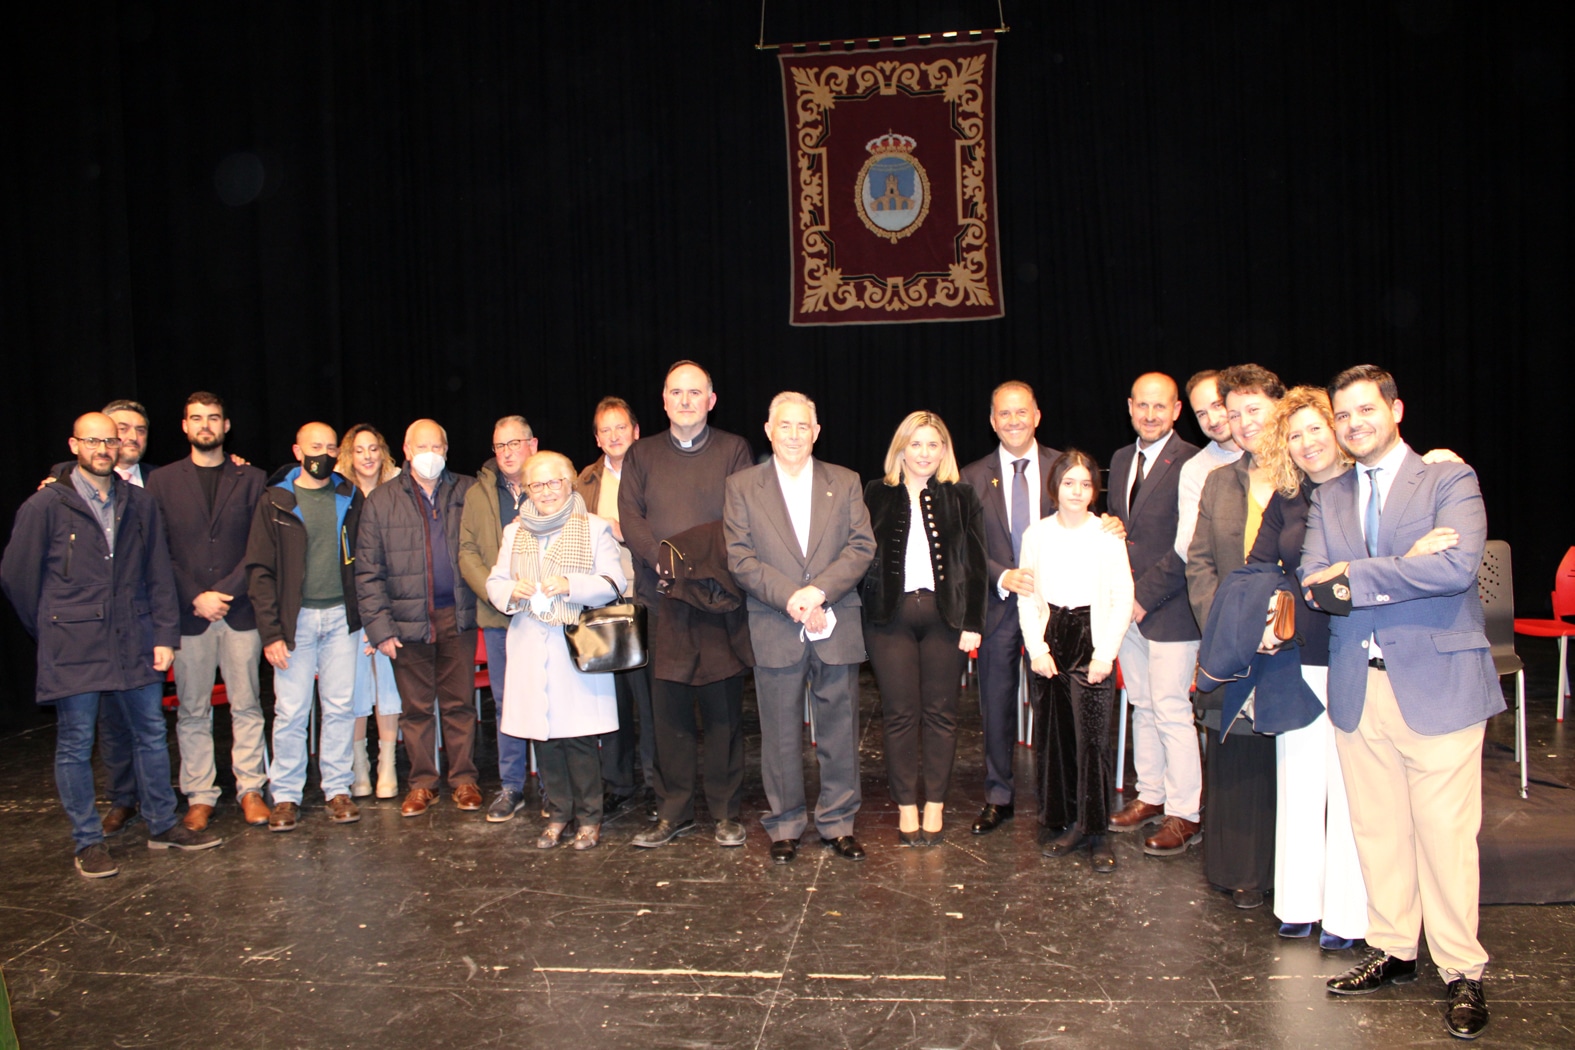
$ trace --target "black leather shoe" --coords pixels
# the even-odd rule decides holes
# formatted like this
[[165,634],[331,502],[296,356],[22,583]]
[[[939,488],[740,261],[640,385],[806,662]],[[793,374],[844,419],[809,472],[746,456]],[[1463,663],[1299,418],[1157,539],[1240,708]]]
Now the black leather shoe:
[[1368,954],[1355,967],[1327,981],[1325,986],[1331,993],[1343,995],[1365,994],[1375,991],[1384,984],[1400,984],[1413,982],[1417,977],[1415,960],[1403,960],[1388,955],[1379,949],[1370,949]]
[[679,822],[660,820],[651,828],[634,836],[631,842],[635,847],[652,848],[661,846],[684,834],[695,830],[694,821],[692,819]]
[[1489,1015],[1480,981],[1461,977],[1448,983],[1448,1003],[1445,1016],[1447,1030],[1453,1037],[1467,1040],[1474,1039],[1487,1027]]
[[918,844],[929,847],[940,846],[944,840],[944,828],[932,831],[920,830],[919,835]]
[[1239,909],[1248,910],[1257,908],[1263,905],[1265,899],[1263,891],[1252,889],[1237,889],[1232,892],[1232,903]]
[[798,844],[796,839],[773,840],[770,850],[771,857],[774,862],[780,864],[787,864],[795,858]]
[[981,835],[986,834],[992,831],[1005,821],[1011,819],[1014,815],[1014,807],[1012,803],[1006,804],[986,804],[982,809],[977,819],[973,822],[971,830],[974,835]]
[[912,847],[926,845],[925,834],[922,830],[908,831],[899,830],[897,839],[899,847]]
[[854,861],[861,861],[865,859],[866,854],[863,848],[854,836],[846,835],[830,839],[823,839],[824,844],[830,847],[841,856]]
[[1108,841],[1104,836],[1095,836],[1090,838],[1091,867],[1092,871],[1098,874],[1109,874],[1114,872],[1116,868],[1116,861]]
[[634,796],[630,794],[621,794],[609,790],[604,792],[603,803],[603,815],[604,819],[615,814],[632,800]]
[[1041,852],[1044,857],[1062,857],[1081,849],[1088,841],[1088,837],[1081,832],[1077,825],[1073,824],[1057,836],[1046,843]]

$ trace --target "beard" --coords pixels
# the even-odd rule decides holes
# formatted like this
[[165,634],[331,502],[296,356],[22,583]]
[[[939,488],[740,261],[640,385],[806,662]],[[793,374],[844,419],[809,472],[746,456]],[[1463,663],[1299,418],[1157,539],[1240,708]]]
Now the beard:
[[89,455],[85,457],[79,456],[78,463],[80,468],[97,477],[109,477],[113,472],[115,460],[110,457],[104,457],[102,468],[98,465],[99,456]]
[[193,448],[202,452],[209,452],[223,448],[223,436],[216,436],[204,439],[200,435],[189,439]]

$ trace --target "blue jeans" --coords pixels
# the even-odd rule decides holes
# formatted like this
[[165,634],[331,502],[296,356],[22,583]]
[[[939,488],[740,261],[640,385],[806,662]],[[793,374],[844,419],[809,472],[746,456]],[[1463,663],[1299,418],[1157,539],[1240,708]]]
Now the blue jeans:
[[322,712],[319,763],[321,786],[326,798],[350,793],[352,779],[351,746],[354,726],[353,699],[360,632],[350,633],[343,604],[326,609],[300,609],[295,629],[295,648],[289,653],[288,666],[274,672],[275,708],[273,730],[273,757],[268,771],[273,802],[301,803],[306,778],[308,734],[315,685]]
[[102,826],[96,810],[91,757],[100,705],[118,705],[131,732],[133,743],[132,757],[143,815],[153,835],[164,832],[175,823],[175,804],[162,702],[162,681],[119,692],[89,692],[55,700],[57,714],[56,783],[63,807],[70,820],[77,850],[103,841]]
[[507,628],[489,628],[482,629],[498,727],[497,731],[500,781],[503,788],[523,791],[526,779],[528,755],[530,742],[526,739],[505,734],[501,729],[505,693],[507,646]]
[[133,766],[133,737],[121,704],[101,703],[99,708],[98,735],[99,758],[106,770],[108,796],[112,806],[130,808],[136,805],[138,799],[137,784]]

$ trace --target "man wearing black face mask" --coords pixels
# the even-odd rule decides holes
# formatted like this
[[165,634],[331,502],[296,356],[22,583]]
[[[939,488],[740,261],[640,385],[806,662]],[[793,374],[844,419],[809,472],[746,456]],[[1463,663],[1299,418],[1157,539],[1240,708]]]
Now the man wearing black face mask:
[[279,473],[259,501],[251,527],[246,560],[250,592],[265,656],[274,669],[275,711],[270,786],[274,804],[268,818],[269,831],[288,832],[297,825],[307,769],[307,739],[315,680],[322,711],[319,769],[329,818],[334,823],[356,822],[361,816],[351,798],[354,679],[360,620],[354,596],[354,540],[362,502],[361,490],[333,470],[339,449],[335,432],[323,423],[308,423],[298,431],[292,452],[300,466]]

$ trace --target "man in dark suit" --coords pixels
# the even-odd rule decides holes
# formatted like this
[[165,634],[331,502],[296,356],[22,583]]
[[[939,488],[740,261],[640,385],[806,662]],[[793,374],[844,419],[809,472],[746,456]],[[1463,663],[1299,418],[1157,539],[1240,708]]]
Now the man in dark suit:
[[181,759],[180,787],[190,803],[182,823],[195,832],[206,828],[218,798],[210,709],[216,669],[222,672],[230,710],[233,736],[232,765],[240,805],[247,823],[266,824],[270,811],[262,796],[267,783],[264,719],[258,696],[258,669],[262,647],[253,609],[247,594],[246,549],[255,508],[267,481],[261,469],[232,463],[223,446],[231,425],[220,396],[201,390],[187,397],[181,426],[191,446],[190,456],[151,473],[146,488],[158,503],[165,522],[181,608],[181,644],[173,662],[179,705],[177,728]]
[[985,805],[972,827],[974,835],[989,833],[1014,814],[1013,762],[1017,719],[1016,709],[1023,642],[1017,612],[1017,595],[1033,594],[1033,572],[1017,568],[1021,537],[1030,524],[1053,512],[1053,496],[1045,480],[1059,452],[1036,441],[1036,429],[1042,418],[1030,385],[1013,379],[999,385],[992,393],[990,423],[1000,442],[996,450],[963,469],[961,478],[979,494],[983,507],[990,586],[984,631],[977,658],[985,756]]
[[1138,796],[1110,818],[1111,831],[1130,832],[1162,816],[1160,830],[1144,840],[1145,853],[1158,856],[1179,854],[1200,837],[1201,767],[1189,690],[1201,634],[1188,603],[1184,565],[1174,549],[1178,525],[1178,486],[1181,468],[1199,450],[1173,432],[1182,407],[1175,379],[1160,373],[1147,373],[1135,381],[1127,405],[1137,441],[1112,453],[1108,487],[1110,509],[1126,525],[1129,560],[1135,581],[1133,621],[1122,644],[1119,657],[1123,681],[1132,705],[1133,747]]
[[729,568],[746,595],[761,727],[762,777],[771,811],[762,822],[772,842],[771,855],[778,864],[791,861],[808,822],[803,774],[803,698],[809,685],[821,785],[814,818],[822,839],[843,856],[858,861],[866,855],[852,832],[861,800],[858,766],[857,675],[865,654],[859,584],[875,554],[875,542],[857,474],[813,459],[811,453],[820,430],[813,402],[800,393],[783,392],[772,400],[766,431],[773,448],[772,460],[727,477],[723,521]]
[[1328,699],[1368,901],[1370,954],[1353,969],[1326,982],[1334,994],[1366,994],[1386,983],[1415,980],[1418,942],[1424,926],[1433,964],[1448,986],[1447,1028],[1456,1038],[1476,1038],[1489,1020],[1480,980],[1488,957],[1477,938],[1479,878],[1477,837],[1481,821],[1481,757],[1486,719],[1505,709],[1486,634],[1475,578],[1488,534],[1484,506],[1474,471],[1460,463],[1424,464],[1397,433],[1404,409],[1391,374],[1364,364],[1341,373],[1330,384],[1337,439],[1358,467],[1320,486],[1311,497],[1301,570],[1304,585],[1329,585],[1333,598],[1350,603],[1350,612],[1331,621]]

